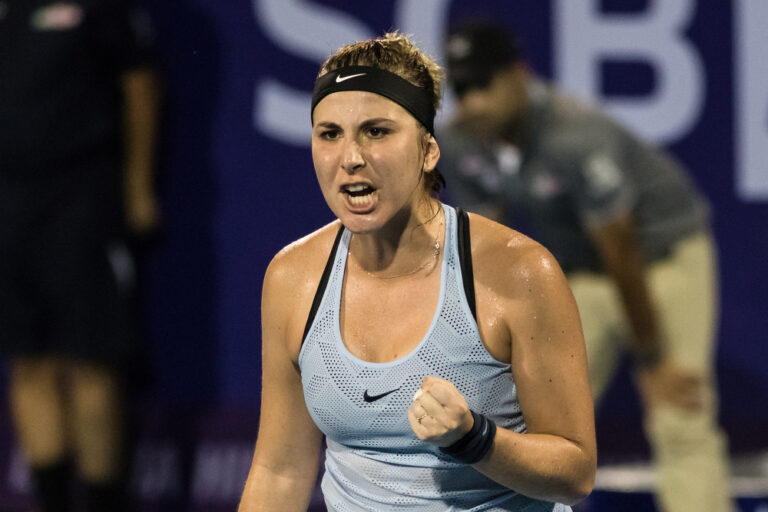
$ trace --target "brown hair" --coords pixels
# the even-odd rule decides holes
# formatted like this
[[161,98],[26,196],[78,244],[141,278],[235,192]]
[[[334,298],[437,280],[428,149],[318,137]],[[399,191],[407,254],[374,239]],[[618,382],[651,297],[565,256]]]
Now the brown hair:
[[[440,66],[430,57],[417,48],[406,35],[395,31],[378,38],[356,42],[343,46],[322,63],[318,77],[342,67],[355,66],[370,66],[385,70],[395,74],[427,92],[431,97],[434,108],[438,110],[442,96],[441,85],[444,73]],[[436,168],[432,172],[424,173],[425,187],[435,196],[445,184],[444,179]],[[431,135],[422,127],[424,140]]]

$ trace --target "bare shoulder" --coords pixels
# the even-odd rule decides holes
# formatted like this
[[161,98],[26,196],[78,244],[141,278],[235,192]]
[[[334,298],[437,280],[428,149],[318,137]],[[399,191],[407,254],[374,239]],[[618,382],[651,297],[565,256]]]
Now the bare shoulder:
[[294,362],[297,361],[305,326],[314,296],[340,226],[340,221],[335,221],[290,244],[277,253],[271,261],[265,274],[262,295],[262,319],[263,343],[275,342],[285,346]]
[[265,277],[265,285],[276,285],[282,287],[296,285],[310,281],[318,282],[330,253],[336,236],[340,227],[340,222],[336,220],[293,242],[282,249],[274,256],[269,265]]
[[[470,217],[472,254],[478,326],[483,340],[489,352],[500,361],[524,361],[538,345],[538,339],[559,340],[562,333],[580,333],[578,314],[568,282],[554,257],[545,247],[521,233],[485,218],[475,215]],[[579,336],[569,336],[567,342],[576,343],[583,339]]]
[[470,214],[470,223],[473,265],[476,282],[489,285],[497,294],[511,297],[528,288],[521,286],[551,279],[564,279],[559,265],[553,255],[541,244],[517,231],[480,215]]

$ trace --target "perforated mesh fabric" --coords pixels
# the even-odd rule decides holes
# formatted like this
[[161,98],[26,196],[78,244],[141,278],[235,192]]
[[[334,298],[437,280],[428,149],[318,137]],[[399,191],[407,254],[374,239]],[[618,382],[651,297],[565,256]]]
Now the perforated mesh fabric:
[[[512,511],[570,511],[569,507],[530,499],[498,484],[466,465],[455,462],[436,447],[418,439],[410,428],[406,414],[413,396],[425,376],[437,376],[452,382],[465,397],[470,408],[491,418],[502,428],[525,433],[525,427],[509,365],[494,359],[485,349],[464,293],[456,241],[456,211],[444,205],[446,234],[439,303],[430,329],[417,348],[403,358],[387,363],[370,363],[356,358],[344,346],[340,333],[338,313],[350,233],[343,234],[322,301],[303,345],[299,358],[305,398],[310,414],[327,439],[326,461],[322,487],[327,507],[332,511]],[[374,402],[366,402],[363,394],[378,395],[391,392]]]

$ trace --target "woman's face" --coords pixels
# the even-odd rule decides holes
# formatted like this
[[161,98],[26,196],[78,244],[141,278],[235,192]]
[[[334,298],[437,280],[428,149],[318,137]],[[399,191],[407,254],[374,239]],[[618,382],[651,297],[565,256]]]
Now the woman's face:
[[344,91],[328,95],[317,104],[313,113],[312,154],[318,181],[325,199],[332,211],[351,232],[364,233],[380,229],[398,213],[414,207],[426,192],[421,171],[432,172],[439,157],[439,150],[433,137],[425,144],[419,122],[397,103],[377,94],[364,91]]

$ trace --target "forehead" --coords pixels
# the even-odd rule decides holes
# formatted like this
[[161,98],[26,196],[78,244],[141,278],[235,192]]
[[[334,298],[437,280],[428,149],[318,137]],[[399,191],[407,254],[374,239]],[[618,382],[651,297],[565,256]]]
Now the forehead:
[[370,118],[385,118],[400,122],[412,121],[418,123],[404,108],[395,102],[381,95],[366,91],[340,91],[328,95],[317,104],[313,113],[314,123],[332,123],[339,124],[353,122],[361,122]]

